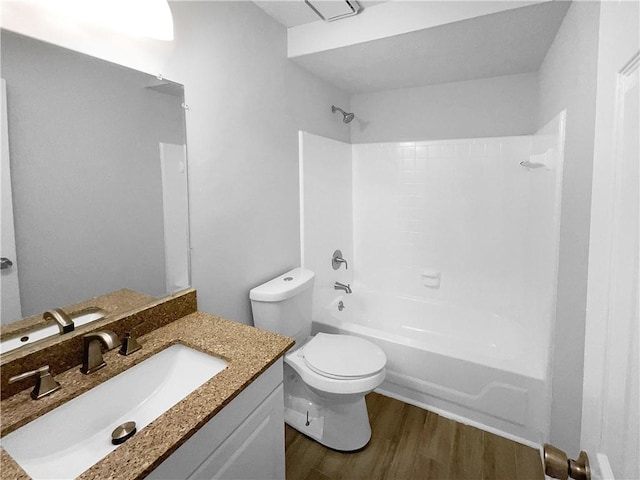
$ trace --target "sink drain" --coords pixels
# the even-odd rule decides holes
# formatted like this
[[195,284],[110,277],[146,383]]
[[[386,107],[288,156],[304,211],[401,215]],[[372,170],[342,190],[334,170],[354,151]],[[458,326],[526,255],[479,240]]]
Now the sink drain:
[[135,422],[131,421],[120,425],[114,429],[111,435],[111,440],[113,445],[119,445],[123,443],[134,435],[137,431]]

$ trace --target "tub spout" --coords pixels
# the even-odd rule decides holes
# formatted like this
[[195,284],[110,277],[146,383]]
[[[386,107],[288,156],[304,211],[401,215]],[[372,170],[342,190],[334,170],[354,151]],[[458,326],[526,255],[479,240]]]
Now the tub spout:
[[334,287],[335,290],[342,290],[346,292],[347,294],[351,294],[352,292],[350,285],[351,284],[344,284],[339,282],[335,282]]

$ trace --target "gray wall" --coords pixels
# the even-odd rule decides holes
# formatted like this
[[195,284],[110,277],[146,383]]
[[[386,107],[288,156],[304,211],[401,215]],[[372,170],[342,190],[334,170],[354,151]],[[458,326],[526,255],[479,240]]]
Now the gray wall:
[[178,2],[171,4],[175,26],[174,57],[166,72],[167,78],[174,78],[185,84],[186,100],[190,108],[187,112],[192,253],[192,284],[198,291],[199,309],[245,323],[252,322],[248,289],[300,264],[299,223],[298,151],[297,131],[301,129],[345,141],[349,140],[349,128],[329,108],[334,103],[349,108],[349,95],[315,78],[286,58],[286,29],[250,2]]
[[536,130],[537,98],[537,73],[529,73],[404,89],[354,95],[351,100],[351,107],[357,118],[352,122],[351,139],[353,143],[486,137],[533,134]]
[[599,12],[599,2],[573,2],[539,71],[540,104],[538,126],[543,126],[560,111],[567,109],[558,281],[556,316],[553,358],[551,424],[551,443],[575,455],[579,450],[581,422],[583,367],[589,238],[594,134]]
[[2,76],[6,79],[11,161],[18,265],[23,315],[27,316],[125,287],[156,295],[164,295],[164,251],[161,179],[158,142],[183,143],[183,118],[180,99],[144,88],[152,77],[25,37],[2,31]]

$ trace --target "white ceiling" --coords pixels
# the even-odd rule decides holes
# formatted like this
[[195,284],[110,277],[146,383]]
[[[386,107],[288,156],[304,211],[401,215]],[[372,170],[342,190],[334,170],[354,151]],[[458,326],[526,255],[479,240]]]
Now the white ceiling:
[[[280,23],[288,28],[321,20],[303,0],[290,0],[286,1],[276,0],[267,0],[257,1],[253,0],[255,4]],[[371,1],[366,0],[357,2],[365,9],[378,4],[385,3],[385,1]]]
[[[311,72],[344,90],[353,94],[450,82],[537,71],[549,48],[571,2],[551,1],[513,9],[404,34],[296,57],[292,59]],[[302,1],[285,1],[254,2],[259,6],[277,4],[277,15],[281,16],[294,5],[305,8],[315,15]],[[285,20],[289,22],[304,22],[301,9],[298,17]],[[347,18],[339,21],[347,22],[351,19]]]

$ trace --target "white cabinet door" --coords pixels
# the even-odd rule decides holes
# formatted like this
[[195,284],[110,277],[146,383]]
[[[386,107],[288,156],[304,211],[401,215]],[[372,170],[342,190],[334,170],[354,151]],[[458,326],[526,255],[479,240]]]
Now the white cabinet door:
[[284,480],[285,472],[283,378],[283,362],[281,358],[265,371],[149,475],[148,479],[182,479],[269,480],[273,479]]
[[283,388],[282,383],[233,433],[201,466],[189,479],[252,480],[284,480],[285,475],[284,454],[284,435]]

